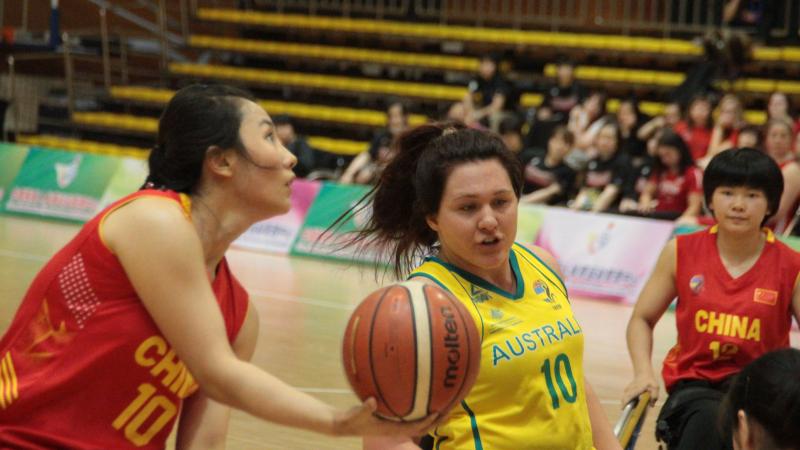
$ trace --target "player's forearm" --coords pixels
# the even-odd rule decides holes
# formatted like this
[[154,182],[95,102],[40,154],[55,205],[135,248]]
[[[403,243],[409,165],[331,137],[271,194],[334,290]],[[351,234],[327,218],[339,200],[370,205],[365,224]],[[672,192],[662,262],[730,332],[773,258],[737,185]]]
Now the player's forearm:
[[634,369],[634,376],[646,374],[653,375],[653,370],[651,360],[652,354],[653,328],[645,320],[634,315],[629,322],[626,335],[627,343],[630,356]]
[[593,443],[597,450],[621,450],[619,443],[614,435],[613,430],[606,416],[603,408],[593,389],[587,380],[584,378],[587,406],[592,429]]
[[201,386],[209,397],[219,402],[244,411],[270,422],[331,435],[336,435],[335,409],[315,398],[296,389],[270,374],[249,363],[233,358],[202,382]]

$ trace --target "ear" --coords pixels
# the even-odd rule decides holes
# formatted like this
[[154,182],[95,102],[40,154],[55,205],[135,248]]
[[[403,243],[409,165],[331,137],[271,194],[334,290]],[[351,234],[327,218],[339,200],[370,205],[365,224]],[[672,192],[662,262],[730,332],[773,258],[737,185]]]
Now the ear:
[[734,447],[740,450],[748,450],[754,448],[754,438],[752,429],[746,413],[740,409],[737,413],[737,421],[738,425],[734,433],[733,439],[734,441]]
[[223,149],[218,146],[210,146],[207,150],[204,164],[207,170],[208,170],[215,175],[225,177],[231,177],[233,174],[232,168],[234,164],[234,151],[230,149]]
[[439,232],[438,219],[436,215],[434,214],[429,214],[431,215],[426,216],[426,222],[429,227],[434,231],[438,233]]

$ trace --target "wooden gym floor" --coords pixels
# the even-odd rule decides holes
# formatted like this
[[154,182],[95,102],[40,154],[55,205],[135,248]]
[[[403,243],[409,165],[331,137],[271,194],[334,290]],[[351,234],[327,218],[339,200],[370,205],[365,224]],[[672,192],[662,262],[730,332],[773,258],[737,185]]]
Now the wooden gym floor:
[[[358,301],[378,286],[372,271],[365,266],[338,264],[305,258],[280,256],[232,249],[228,257],[234,272],[249,292],[259,314],[261,330],[254,363],[291,384],[329,403],[344,408],[356,404],[356,398],[350,391],[340,363],[340,341],[349,313]],[[573,299],[574,312],[585,332],[585,373],[600,398],[612,425],[620,414],[620,395],[631,378],[632,372],[627,353],[624,334],[631,307],[608,302],[579,299]],[[5,331],[30,282],[46,260],[78,231],[79,225],[2,215],[0,219],[0,333]],[[233,450],[270,449],[359,449],[359,440],[354,438],[333,438],[270,424],[236,411],[229,427],[228,448]],[[656,328],[653,362],[657,368],[675,339],[674,316],[668,312]],[[652,425],[656,412],[651,409],[636,449],[656,449]],[[792,337],[793,346],[800,344],[800,335],[795,332]]]

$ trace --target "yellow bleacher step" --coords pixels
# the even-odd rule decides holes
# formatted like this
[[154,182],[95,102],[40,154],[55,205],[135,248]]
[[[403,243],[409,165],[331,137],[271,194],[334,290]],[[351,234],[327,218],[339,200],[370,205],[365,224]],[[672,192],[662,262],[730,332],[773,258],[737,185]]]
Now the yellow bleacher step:
[[359,48],[341,47],[294,43],[275,42],[204,35],[192,35],[189,39],[189,46],[211,49],[234,51],[277,56],[288,56],[352,61],[359,62],[387,64],[469,72],[476,71],[479,63],[477,59],[450,55],[435,55],[364,49]]
[[[92,126],[99,126],[105,128],[111,128],[124,131],[156,134],[158,126],[158,119],[149,117],[134,116],[123,114],[103,112],[75,112],[73,116],[73,121],[80,124]],[[350,155],[359,153],[368,150],[369,142],[354,141],[312,136],[308,138],[309,143],[314,147],[333,153]]]
[[611,50],[618,51],[643,51],[677,55],[701,55],[702,49],[690,41],[674,39],[659,39],[622,36],[610,36],[597,34],[530,31],[495,28],[475,27],[365,19],[356,19],[340,17],[326,17],[226,9],[225,8],[198,8],[197,17],[203,20],[282,28],[311,29],[325,31],[370,33],[449,40],[457,40],[490,43],[517,44]]
[[[384,112],[380,111],[328,106],[269,100],[259,100],[258,102],[270,115],[285,114],[298,118],[330,122],[358,124],[377,127],[382,127],[386,125],[386,116]],[[176,91],[136,86],[114,86],[110,91],[112,97],[118,99],[158,104],[166,104]],[[411,114],[409,120],[412,125],[419,125],[429,121],[426,116],[418,114]]]
[[334,75],[326,75],[236,67],[219,65],[209,65],[189,63],[171,63],[168,68],[174,74],[204,78],[224,80],[236,80],[252,84],[282,86],[289,85],[317,89],[357,92],[454,101],[462,99],[466,91],[464,87],[411,82],[404,82],[385,80],[372,80]]
[[118,145],[114,144],[49,135],[20,135],[17,139],[18,143],[35,146],[46,147],[61,150],[65,150],[116,156],[132,157],[142,159],[146,158],[149,150],[145,148]]

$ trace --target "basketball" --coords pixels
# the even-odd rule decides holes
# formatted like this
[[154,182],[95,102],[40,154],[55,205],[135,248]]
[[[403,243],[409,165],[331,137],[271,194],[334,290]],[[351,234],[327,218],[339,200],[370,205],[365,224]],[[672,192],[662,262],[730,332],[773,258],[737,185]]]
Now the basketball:
[[377,401],[377,413],[385,418],[406,421],[421,419],[432,413],[444,413],[465,397],[476,379],[480,364],[480,335],[470,314],[460,301],[440,287],[415,281],[407,281],[382,288],[370,294],[358,306],[348,321],[343,342],[343,360],[348,380],[361,401],[374,396]]

